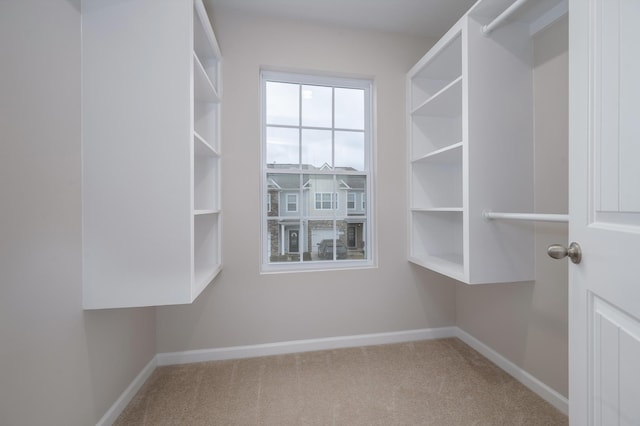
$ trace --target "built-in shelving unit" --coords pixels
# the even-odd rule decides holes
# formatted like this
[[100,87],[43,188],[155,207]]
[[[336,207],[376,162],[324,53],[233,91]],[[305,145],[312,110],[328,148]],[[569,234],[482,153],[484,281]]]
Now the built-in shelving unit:
[[462,28],[458,27],[439,43],[439,49],[431,51],[413,71],[408,81],[410,109],[409,123],[410,129],[410,212],[411,236],[410,259],[417,263],[458,279],[464,279],[463,226],[463,157],[465,149],[462,124],[463,110],[463,88],[464,84],[462,62]]
[[221,245],[222,213],[220,199],[221,154],[220,149],[221,54],[202,0],[178,0],[167,2],[151,0],[131,0],[123,3],[104,0],[83,0],[82,26],[83,192],[83,292],[84,308],[92,309],[191,303],[222,269]]
[[563,1],[549,0],[522,7],[516,15],[500,18],[500,26],[492,24],[490,34],[482,30],[511,3],[506,0],[482,0],[460,19],[408,73],[409,232],[410,236],[409,258],[411,262],[469,284],[526,281],[534,279],[534,237],[532,224],[486,220],[482,212],[488,209],[512,212],[528,212],[533,210],[533,141],[532,34],[563,13]]
[[219,152],[220,130],[220,103],[221,99],[220,70],[221,53],[201,0],[194,0],[193,27],[193,189],[193,251],[193,293],[195,298],[219,272],[222,266],[220,240],[221,217],[220,202],[220,156]]

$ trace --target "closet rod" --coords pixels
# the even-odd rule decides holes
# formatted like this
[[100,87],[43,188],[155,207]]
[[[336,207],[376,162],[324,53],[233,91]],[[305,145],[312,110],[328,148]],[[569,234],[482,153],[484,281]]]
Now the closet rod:
[[567,223],[569,222],[569,218],[568,214],[549,214],[527,213],[507,213],[501,212],[483,211],[483,217],[488,220],[497,219],[520,220],[536,221],[551,222],[560,222]]
[[488,24],[483,26],[482,30],[485,35],[489,34],[492,31],[497,27],[512,14],[521,6],[528,0],[517,0],[499,15],[491,22]]

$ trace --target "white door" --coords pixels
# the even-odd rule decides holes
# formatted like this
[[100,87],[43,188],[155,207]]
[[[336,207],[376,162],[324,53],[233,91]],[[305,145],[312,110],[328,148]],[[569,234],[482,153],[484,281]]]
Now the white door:
[[570,22],[569,50],[570,68],[570,240],[579,243],[582,248],[582,260],[580,264],[569,263],[570,375],[570,421],[572,425],[640,425],[640,0],[570,0],[569,16]]

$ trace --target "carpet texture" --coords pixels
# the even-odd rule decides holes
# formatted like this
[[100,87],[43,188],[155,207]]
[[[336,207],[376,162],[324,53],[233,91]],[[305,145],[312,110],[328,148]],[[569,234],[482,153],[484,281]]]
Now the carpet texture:
[[459,339],[445,339],[302,353],[247,359],[207,362],[157,368],[115,423],[119,425],[323,425],[399,425],[568,425],[568,418]]

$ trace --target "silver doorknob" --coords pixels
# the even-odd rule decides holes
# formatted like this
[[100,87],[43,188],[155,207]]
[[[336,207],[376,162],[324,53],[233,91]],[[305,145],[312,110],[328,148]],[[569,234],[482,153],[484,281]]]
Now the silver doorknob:
[[581,248],[578,243],[572,242],[567,248],[559,244],[554,244],[549,246],[547,250],[547,254],[551,257],[555,259],[561,259],[568,256],[574,264],[580,264],[582,256]]

